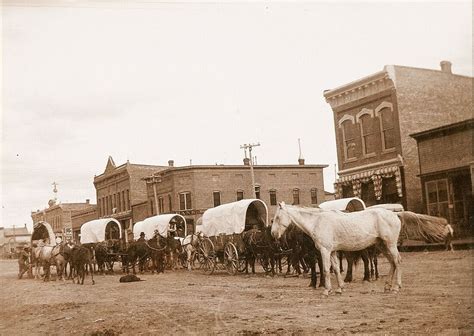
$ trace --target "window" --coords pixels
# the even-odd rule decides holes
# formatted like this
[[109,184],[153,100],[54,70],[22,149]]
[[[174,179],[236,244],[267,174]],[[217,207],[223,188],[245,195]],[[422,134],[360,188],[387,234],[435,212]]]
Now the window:
[[124,191],[121,192],[122,195],[121,199],[122,203],[121,205],[122,211],[126,211],[127,210],[125,206],[125,195]]
[[168,199],[169,211],[171,214],[172,210],[172,199],[171,194],[168,194]]
[[277,201],[276,190],[270,190],[270,205],[277,205]]
[[358,131],[357,127],[354,123],[353,118],[348,116],[346,120],[343,121],[340,125],[342,136],[344,155],[345,160],[355,159],[357,156],[356,152],[357,152]]
[[260,186],[255,186],[255,195],[256,199],[260,199]]
[[360,124],[360,130],[362,141],[362,149],[363,155],[375,154],[376,144],[377,124],[375,119],[369,114],[364,114],[357,120]]
[[219,206],[221,203],[221,195],[219,191],[214,191],[213,193],[213,197],[214,207]]
[[395,140],[394,113],[392,104],[387,102],[382,102],[375,110],[375,114],[379,117],[380,125],[380,129],[382,141],[382,149],[387,150],[395,147]]
[[299,189],[295,188],[294,190],[293,188],[293,205],[296,205],[300,204]]
[[117,204],[118,212],[121,212],[123,210],[121,206],[121,195],[120,191],[117,195],[117,200],[118,200]]
[[192,209],[191,197],[191,193],[189,192],[184,192],[179,194],[180,206],[180,210],[187,210]]
[[240,190],[239,191],[238,189],[237,194],[236,200],[238,201],[243,199],[244,197],[244,192]]
[[152,198],[150,198],[149,201],[150,203],[151,215],[155,215],[154,202]]
[[448,192],[447,179],[439,179],[441,180],[428,181],[425,185],[427,204],[427,209],[428,215],[436,216],[441,217],[448,219]]
[[317,192],[318,192],[317,188],[312,188],[310,192],[311,194],[311,204],[316,204],[318,203]]
[[130,196],[128,188],[125,192],[126,210],[130,210]]
[[160,214],[164,212],[164,202],[163,197],[159,197],[158,199],[159,213]]

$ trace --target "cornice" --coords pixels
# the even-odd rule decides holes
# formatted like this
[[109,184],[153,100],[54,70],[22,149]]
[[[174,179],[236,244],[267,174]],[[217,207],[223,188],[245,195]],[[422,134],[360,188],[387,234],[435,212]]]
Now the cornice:
[[390,89],[394,88],[394,84],[390,76],[388,71],[384,70],[371,75],[349,83],[331,90],[327,90],[324,92],[324,96],[333,109],[341,106]]

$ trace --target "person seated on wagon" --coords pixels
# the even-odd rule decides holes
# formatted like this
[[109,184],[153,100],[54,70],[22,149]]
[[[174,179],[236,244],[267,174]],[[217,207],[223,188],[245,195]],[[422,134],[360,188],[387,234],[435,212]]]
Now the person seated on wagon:
[[145,242],[145,234],[146,233],[142,232],[140,234],[140,238],[136,241],[139,242]]

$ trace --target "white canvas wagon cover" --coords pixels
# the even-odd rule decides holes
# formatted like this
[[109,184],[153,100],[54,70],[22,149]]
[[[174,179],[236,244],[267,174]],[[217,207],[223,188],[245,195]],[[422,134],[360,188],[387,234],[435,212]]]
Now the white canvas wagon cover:
[[41,222],[35,223],[33,227],[33,230],[31,238],[31,242],[35,241],[36,240],[42,240],[47,244],[55,244],[55,240],[56,238],[53,230],[50,224],[46,222],[42,221]]
[[164,237],[168,236],[169,225],[174,221],[183,225],[184,231],[184,237],[186,234],[186,221],[184,217],[178,214],[164,214],[146,218],[145,220],[138,222],[134,224],[133,231],[134,239],[136,240],[140,238],[140,233],[143,232],[145,233],[145,239],[149,239],[153,238],[156,229],[160,235]]
[[363,200],[356,197],[350,198],[345,198],[334,200],[324,202],[319,205],[320,208],[326,210],[336,210],[350,212],[365,210],[366,208],[365,204]]
[[201,230],[204,235],[209,236],[216,236],[220,234],[226,234],[241,233],[244,231],[247,217],[247,211],[250,205],[256,208],[258,218],[266,227],[268,224],[268,212],[266,204],[262,201],[258,199],[244,199],[239,201],[225,204],[206,210],[202,217],[202,225]]
[[120,223],[116,219],[112,218],[105,218],[91,221],[84,223],[81,227],[81,235],[80,240],[81,244],[94,243],[102,242],[106,240],[106,234],[107,226],[111,227],[112,226],[115,231],[118,232],[118,238],[122,238],[122,232]]

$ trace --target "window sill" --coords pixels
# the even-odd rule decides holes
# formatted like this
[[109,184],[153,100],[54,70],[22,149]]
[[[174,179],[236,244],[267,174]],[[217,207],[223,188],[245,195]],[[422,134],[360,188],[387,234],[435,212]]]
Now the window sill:
[[371,153],[363,155],[363,158],[369,158],[376,157],[376,153]]
[[393,148],[385,149],[383,149],[381,153],[383,154],[392,153],[396,151],[396,149],[394,146]]
[[355,162],[359,159],[357,158],[352,158],[348,159],[346,159],[342,162],[344,163],[348,163]]

